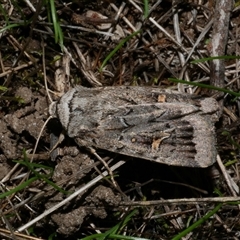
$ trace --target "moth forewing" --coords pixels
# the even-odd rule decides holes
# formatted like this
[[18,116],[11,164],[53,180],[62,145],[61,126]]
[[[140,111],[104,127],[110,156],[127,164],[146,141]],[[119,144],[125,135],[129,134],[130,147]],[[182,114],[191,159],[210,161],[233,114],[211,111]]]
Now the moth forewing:
[[[87,131],[83,130],[82,134],[79,134],[80,137],[75,137],[76,142],[80,145],[86,145],[134,157],[136,157],[170,165],[194,167],[207,167],[211,165],[215,162],[216,155],[215,140],[213,126],[206,117],[198,115],[191,116],[187,116],[177,120],[172,120],[168,123],[155,123],[145,127],[142,125],[121,129],[93,129],[93,131]],[[171,128],[171,132],[167,130]]]
[[214,163],[216,158],[216,154],[214,128],[214,117],[212,120],[212,115],[218,111],[217,102],[211,98],[200,98],[192,95],[175,93],[170,91],[153,88],[143,87],[115,87],[95,88],[91,89],[82,87],[77,87],[67,92],[56,105],[56,114],[65,129],[70,137],[74,138],[78,145],[102,149],[134,157],[136,157],[170,165],[194,167],[207,167]]

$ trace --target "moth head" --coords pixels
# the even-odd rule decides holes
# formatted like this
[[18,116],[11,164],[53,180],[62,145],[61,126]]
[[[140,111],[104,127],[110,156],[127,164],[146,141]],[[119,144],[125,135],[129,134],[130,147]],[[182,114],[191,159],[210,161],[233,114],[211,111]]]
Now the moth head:
[[56,110],[56,103],[58,102],[52,102],[49,107],[49,112],[50,116],[55,117],[57,117]]

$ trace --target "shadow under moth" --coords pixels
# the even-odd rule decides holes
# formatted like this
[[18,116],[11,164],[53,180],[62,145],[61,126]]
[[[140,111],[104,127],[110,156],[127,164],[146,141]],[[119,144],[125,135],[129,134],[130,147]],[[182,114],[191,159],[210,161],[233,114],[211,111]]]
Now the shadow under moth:
[[58,118],[69,137],[73,138],[79,146],[92,147],[98,149],[102,149],[121,154],[165,164],[177,166],[194,167],[199,167],[203,168],[212,165],[216,159],[216,142],[214,124],[218,120],[219,108],[217,101],[213,98],[187,94],[183,94],[173,91],[150,87],[138,87],[130,86],[87,88],[79,86],[70,90],[62,96],[58,102],[54,102],[50,107],[50,114]]

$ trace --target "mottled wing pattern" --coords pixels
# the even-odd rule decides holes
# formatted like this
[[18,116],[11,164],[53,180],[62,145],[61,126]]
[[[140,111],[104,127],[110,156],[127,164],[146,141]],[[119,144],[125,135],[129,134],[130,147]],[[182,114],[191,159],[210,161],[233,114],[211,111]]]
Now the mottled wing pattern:
[[192,95],[178,93],[155,88],[141,87],[115,87],[95,88],[91,89],[82,87],[78,87],[71,90],[64,95],[56,105],[56,114],[69,136],[73,138],[81,146],[89,146],[114,152],[170,165],[194,167],[206,167],[214,163],[216,158],[216,153],[214,127],[214,123],[217,119],[218,105],[216,101],[212,98],[203,98]]

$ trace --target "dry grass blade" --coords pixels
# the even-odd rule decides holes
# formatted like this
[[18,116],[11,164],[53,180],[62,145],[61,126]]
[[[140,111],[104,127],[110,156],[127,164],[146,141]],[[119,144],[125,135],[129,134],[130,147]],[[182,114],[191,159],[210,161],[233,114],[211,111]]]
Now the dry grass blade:
[[[44,213],[39,215],[39,216],[32,220],[28,223],[17,229],[18,232],[21,232],[28,228],[34,224],[39,221],[43,218],[47,216],[51,213],[55,211],[59,208],[63,206],[71,200],[79,195],[80,195],[86,190],[91,187],[102,179],[102,178],[107,176],[109,172],[105,171],[103,173],[88,183],[83,187],[79,189],[64,200],[56,205],[50,209],[46,210]],[[123,161],[121,161],[119,162],[110,168],[112,172],[118,168],[126,162]]]
[[[152,0],[106,1],[69,1],[65,3],[59,0],[39,1],[2,1],[0,8],[1,39],[0,60],[0,156],[1,210],[0,233],[2,238],[29,239],[53,239],[70,238],[74,240],[87,237],[98,232],[102,238],[111,232],[112,226],[121,226],[124,216],[135,207],[136,213],[118,233],[128,236],[132,235],[148,239],[177,239],[181,236],[186,239],[236,239],[239,235],[239,225],[237,220],[239,216],[239,151],[240,147],[239,120],[239,54],[239,3],[228,0],[182,1]],[[143,148],[135,148],[136,152],[144,152],[137,158],[116,154],[121,151],[120,140],[104,148],[97,148],[106,140],[101,138],[96,147],[94,136],[89,140],[95,146],[96,154],[107,160],[104,164],[111,176],[108,175],[101,163],[76,141],[65,134],[65,139],[58,144],[54,157],[50,158],[51,140],[50,134],[59,137],[62,127],[58,120],[53,118],[47,125],[46,129],[40,130],[48,116],[47,90],[51,96],[53,101],[58,103],[60,97],[77,85],[81,85],[89,89],[104,86],[116,88],[120,85],[126,88],[143,87],[147,94],[152,87],[177,91],[183,93],[185,106],[193,103],[185,101],[188,94],[193,94],[195,110],[199,108],[199,102],[202,96],[215,98],[222,108],[220,119],[215,125],[216,138],[212,133],[212,139],[217,140],[217,146],[211,143],[212,154],[217,149],[219,155],[214,169],[210,167],[203,169],[193,168],[171,167],[140,159],[149,152]],[[168,136],[164,139],[153,136],[148,150],[156,150],[162,143],[177,146],[180,141],[184,145],[176,158],[185,155],[185,160],[197,153],[191,143],[191,124],[183,128],[175,125],[175,129],[184,131],[179,142]],[[139,98],[129,94],[125,99],[126,104],[137,105]],[[24,151],[31,160],[33,167],[31,171],[22,162]],[[110,167],[123,159],[127,162],[113,172]],[[85,102],[81,101],[76,110],[82,117]],[[120,121],[124,128],[129,127],[124,119],[129,112],[125,111]],[[103,102],[93,93],[93,107]],[[154,97],[159,101],[169,103],[165,96]],[[147,127],[154,123],[152,115],[145,124]],[[83,130],[78,139],[83,139],[87,134]],[[144,132],[144,140],[154,133]],[[29,236],[22,235],[16,229],[26,232]],[[85,115],[90,116],[93,111],[91,108]],[[202,136],[201,142],[206,142],[206,137]],[[115,103],[117,99],[111,97],[111,102]],[[85,119],[78,121],[80,127]],[[76,103],[69,108],[71,113]],[[97,123],[90,130],[97,129]],[[214,132],[212,124],[209,131]],[[117,146],[116,151],[109,152]],[[220,114],[212,114],[217,118]],[[109,122],[104,125],[109,128]],[[100,170],[96,166],[102,166]]]

